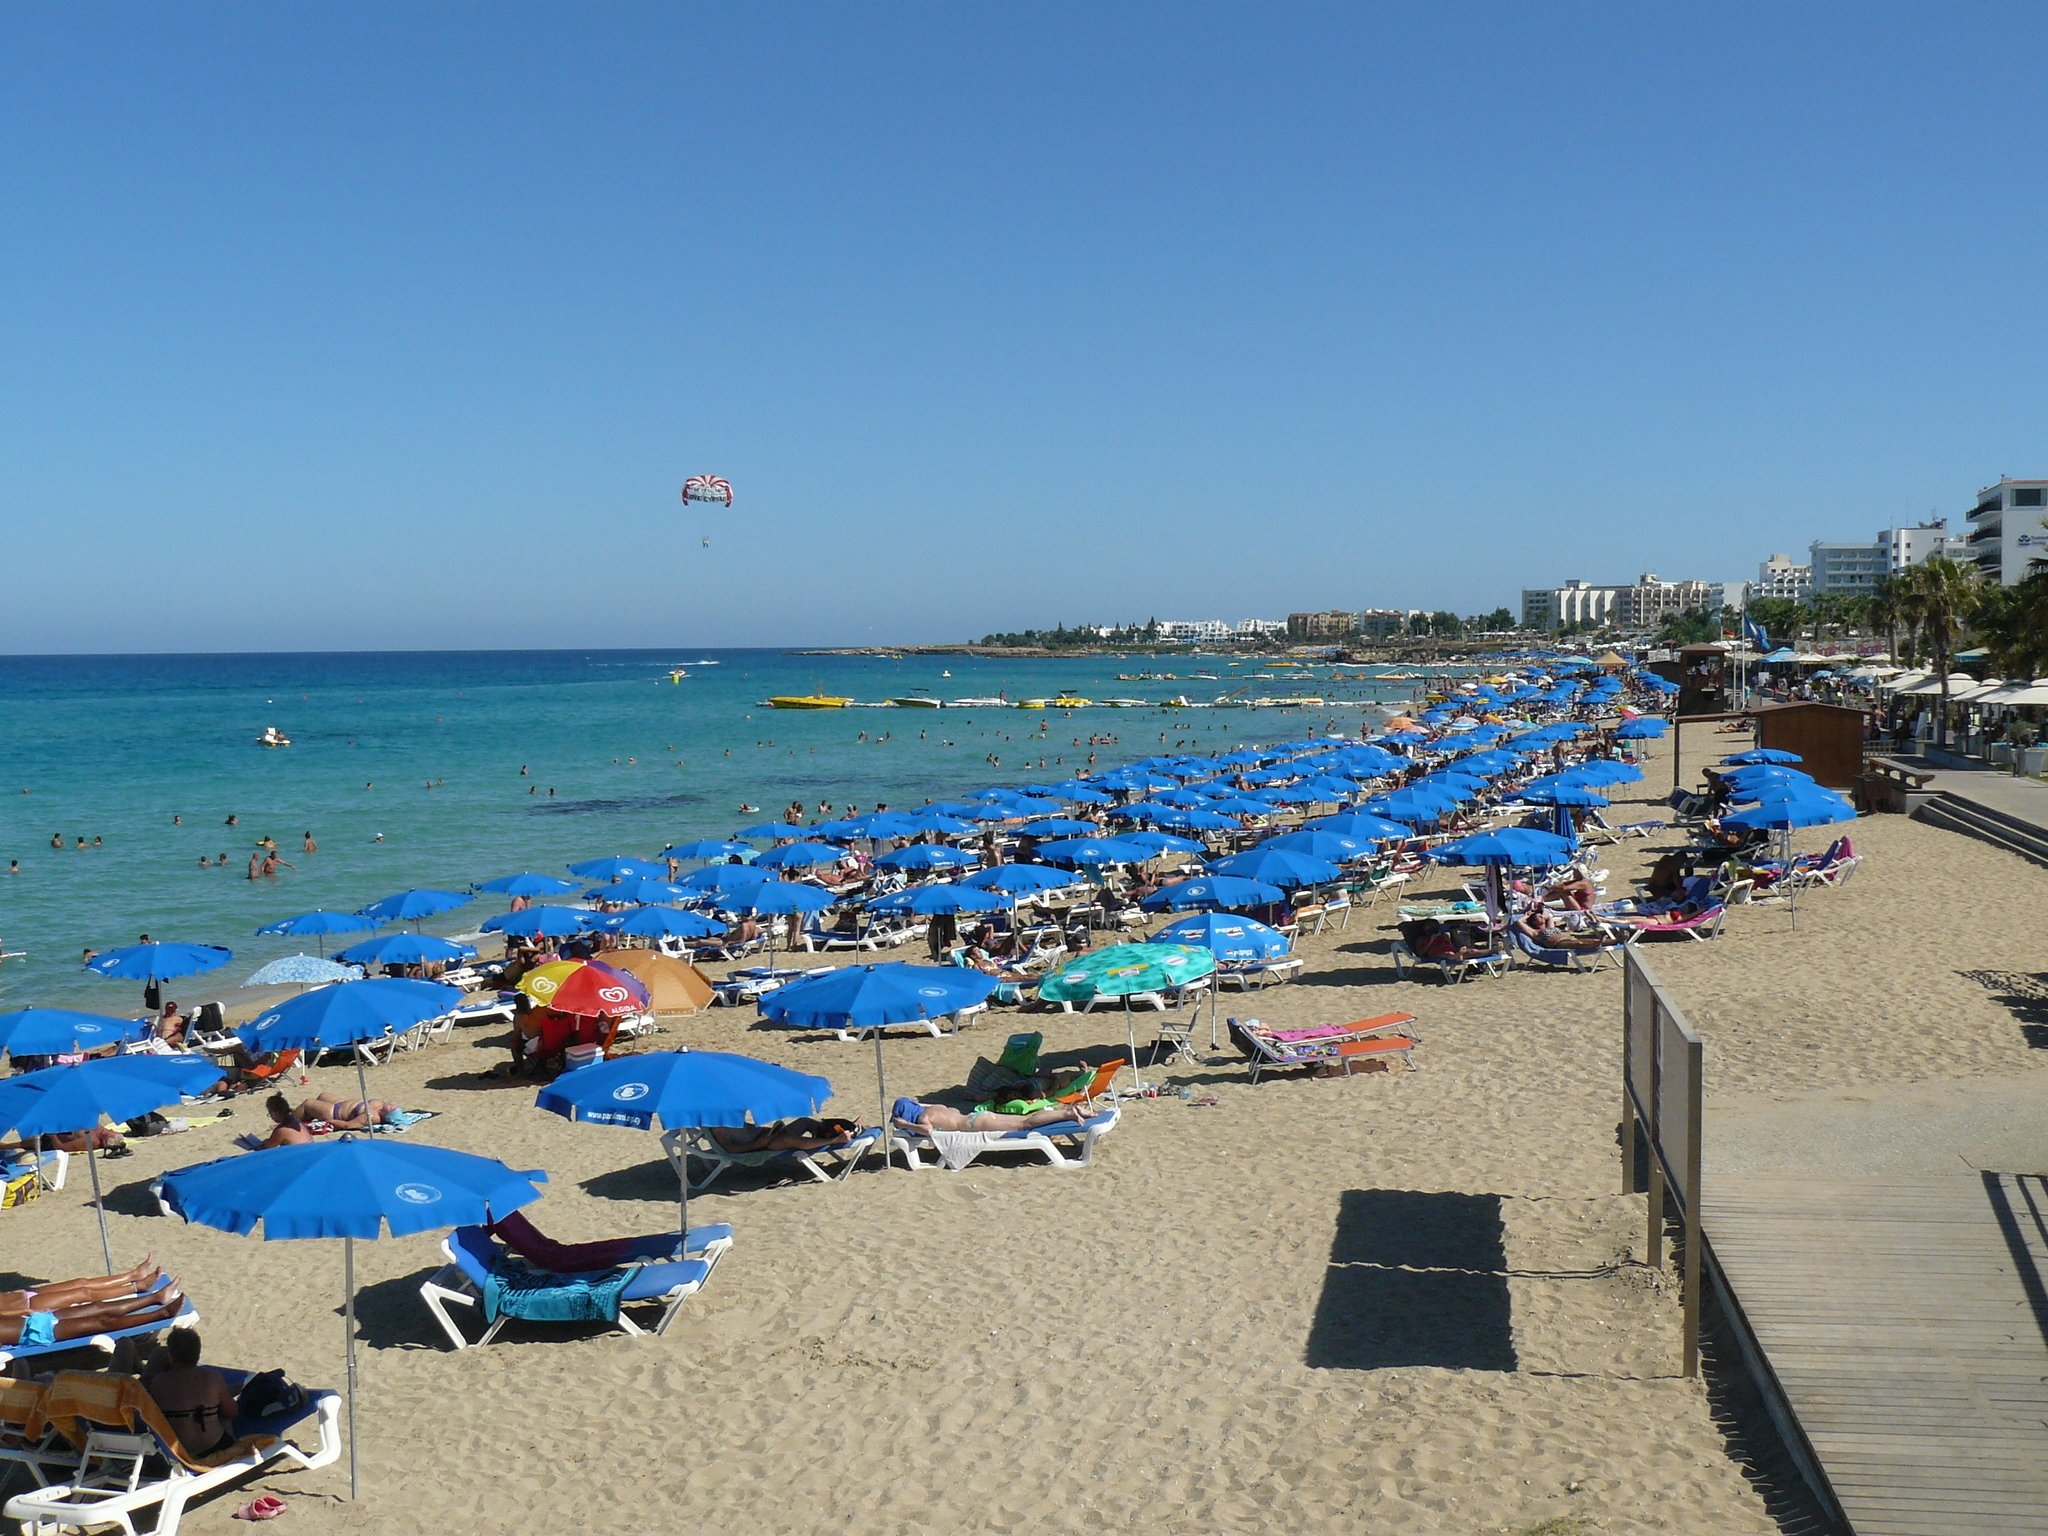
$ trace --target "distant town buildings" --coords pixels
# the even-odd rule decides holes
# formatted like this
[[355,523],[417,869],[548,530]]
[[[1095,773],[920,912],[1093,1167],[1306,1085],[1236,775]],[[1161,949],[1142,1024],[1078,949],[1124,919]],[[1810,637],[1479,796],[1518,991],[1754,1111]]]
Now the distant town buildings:
[[1357,633],[1358,623],[1357,615],[1352,610],[1332,610],[1317,612],[1295,612],[1288,615],[1285,626],[1286,637],[1294,641],[1325,641],[1346,639]]
[[1356,614],[1355,631],[1363,638],[1381,642],[1403,635],[1409,628],[1410,614],[1408,610],[1369,608]]
[[1523,628],[1549,631],[1617,625],[1627,628],[1651,628],[1666,617],[1711,604],[1714,590],[1712,584],[1698,580],[1668,581],[1652,573],[1645,573],[1630,585],[1594,585],[1582,580],[1571,580],[1559,587],[1523,589],[1521,611]]
[[2038,561],[2048,561],[2048,480],[2017,480],[2003,476],[1995,485],[1982,489],[1968,517],[1971,531],[1961,539],[1951,557],[1975,564],[1986,582],[2010,586],[2028,577]]
[[1227,622],[1220,620],[1188,621],[1165,620],[1158,623],[1157,635],[1162,640],[1202,643],[1219,643],[1227,641],[1232,637],[1232,628]]
[[1812,566],[1795,562],[1789,554],[1775,553],[1759,564],[1757,580],[1751,584],[1748,596],[1751,603],[1769,599],[1779,599],[1802,603],[1810,599],[1812,591]]

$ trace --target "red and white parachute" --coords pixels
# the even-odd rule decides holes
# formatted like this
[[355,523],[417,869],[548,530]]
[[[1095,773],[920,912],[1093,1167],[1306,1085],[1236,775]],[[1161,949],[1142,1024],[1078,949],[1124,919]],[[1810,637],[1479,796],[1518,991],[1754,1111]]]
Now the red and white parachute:
[[697,475],[689,478],[684,482],[681,493],[682,501],[686,504],[693,502],[721,502],[730,508],[733,502],[733,490],[729,481],[721,477],[709,475]]

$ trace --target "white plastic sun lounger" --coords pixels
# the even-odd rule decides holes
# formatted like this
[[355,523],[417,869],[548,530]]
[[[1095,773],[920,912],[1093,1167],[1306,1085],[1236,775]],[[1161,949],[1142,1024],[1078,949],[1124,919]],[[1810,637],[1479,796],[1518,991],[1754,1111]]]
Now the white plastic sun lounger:
[[[730,1170],[769,1170],[789,1176],[804,1176],[818,1182],[844,1181],[863,1158],[882,1148],[883,1131],[873,1126],[856,1131],[847,1144],[809,1150],[789,1149],[737,1152],[725,1148],[706,1130],[674,1130],[663,1133],[661,1140],[664,1152],[692,1194],[705,1190]],[[690,1169],[693,1161],[704,1171],[693,1177]]]
[[1031,1152],[1052,1166],[1063,1169],[1083,1167],[1091,1164],[1097,1142],[1119,1124],[1120,1112],[1113,1104],[1084,1121],[1004,1132],[932,1132],[892,1124],[888,1137],[890,1153],[900,1153],[910,1169],[943,1168],[964,1169],[989,1152]]
[[[271,1417],[239,1417],[233,1427],[239,1439],[228,1451],[200,1459],[189,1458],[160,1412],[133,1379],[69,1371],[57,1375],[45,1390],[44,1408],[65,1436],[83,1438],[72,1472],[65,1480],[9,1499],[0,1515],[19,1522],[23,1536],[55,1536],[59,1532],[110,1525],[135,1536],[137,1514],[155,1507],[154,1536],[174,1536],[191,1501],[282,1461],[311,1471],[334,1462],[340,1454],[339,1395],[330,1391],[308,1392],[300,1407]],[[309,1419],[317,1424],[317,1445],[309,1453],[284,1435]],[[223,1372],[235,1389],[247,1384],[248,1372]]]

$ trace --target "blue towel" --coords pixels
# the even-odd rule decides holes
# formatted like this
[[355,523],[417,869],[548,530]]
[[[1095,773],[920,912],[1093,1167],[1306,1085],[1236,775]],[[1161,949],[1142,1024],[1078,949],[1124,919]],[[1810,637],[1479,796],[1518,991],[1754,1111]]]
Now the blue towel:
[[617,1321],[622,1294],[633,1271],[617,1268],[588,1275],[562,1275],[539,1271],[495,1269],[487,1278],[484,1293],[486,1319],[493,1322],[502,1316],[545,1321]]

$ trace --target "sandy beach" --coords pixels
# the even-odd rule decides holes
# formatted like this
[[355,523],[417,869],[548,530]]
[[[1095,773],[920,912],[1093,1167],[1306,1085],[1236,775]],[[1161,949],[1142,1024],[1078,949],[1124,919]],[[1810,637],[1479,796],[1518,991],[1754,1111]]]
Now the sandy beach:
[[[358,1245],[363,1498],[346,1503],[346,1468],[264,1479],[302,1532],[481,1525],[514,1531],[743,1524],[784,1533],[1082,1530],[1508,1532],[1767,1532],[1800,1528],[1804,1514],[1725,1380],[1679,1378],[1676,1285],[1639,1265],[1642,1201],[1616,1193],[1620,976],[1516,971],[1456,987],[1394,979],[1386,902],[1299,946],[1308,966],[1294,984],[1224,997],[1224,1012],[1293,1026],[1406,1010],[1418,1018],[1417,1071],[1249,1084],[1243,1061],[1220,1054],[1155,1076],[1218,1101],[1135,1100],[1085,1171],[1022,1164],[913,1174],[872,1163],[840,1185],[726,1181],[691,1202],[693,1221],[731,1221],[738,1243],[664,1338],[525,1328],[483,1349],[448,1352],[416,1292],[440,1259],[433,1236]],[[1710,1128],[1724,1106],[1737,1141],[1710,1141],[1710,1163],[1767,1143],[1791,1167],[1813,1101],[1969,1094],[1970,1081],[2014,1104],[2039,1081],[2034,1047],[1996,977],[2037,968],[2048,939],[2037,869],[1976,843],[1892,816],[1853,827],[1866,863],[1852,882],[1799,903],[1733,910],[1719,942],[1658,946],[1654,960],[1706,1039]],[[106,1169],[117,1262],[154,1252],[197,1299],[210,1359],[341,1385],[340,1245],[242,1239],[164,1219],[145,1194],[152,1176],[220,1153],[262,1113],[251,1097],[227,1124],[148,1142]],[[550,1172],[535,1221],[563,1240],[657,1231],[674,1222],[676,1183],[651,1134],[571,1124],[533,1109],[533,1085],[491,1079],[501,1035],[487,1028],[372,1071],[373,1092],[439,1114],[410,1135]],[[997,1011],[954,1038],[892,1033],[886,1051],[891,1094],[949,1090],[1015,1027],[1044,1030],[1046,1053],[1104,1055],[1123,1041],[1122,1016]],[[840,1114],[876,1116],[873,1051],[820,1036],[754,1027],[751,1010],[713,1010],[668,1024],[649,1045],[732,1048],[830,1076]],[[64,1192],[0,1219],[6,1285],[95,1271],[99,1252],[81,1168]],[[1602,849],[1610,894],[1623,894],[1664,839]],[[1669,757],[1654,757],[1614,820],[1669,788]],[[227,1530],[232,1499],[190,1514],[191,1530]],[[328,1067],[311,1086],[353,1089],[353,1070]],[[1448,871],[1409,889],[1449,891]]]

